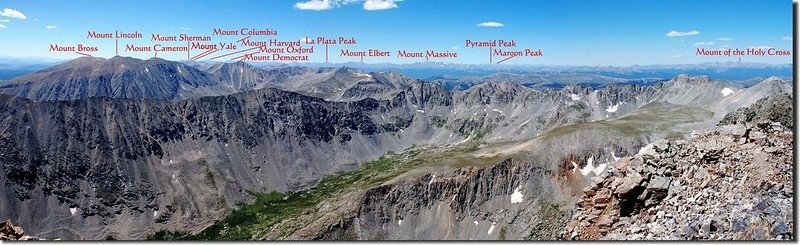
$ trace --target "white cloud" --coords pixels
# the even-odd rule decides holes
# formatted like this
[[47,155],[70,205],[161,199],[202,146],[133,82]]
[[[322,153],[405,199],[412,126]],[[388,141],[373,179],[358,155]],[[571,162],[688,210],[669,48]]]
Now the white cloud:
[[722,45],[719,47],[724,48],[729,48],[732,46],[728,45]]
[[0,24],[0,28],[6,28],[6,26],[2,24]]
[[366,0],[363,5],[364,10],[384,10],[389,9],[396,8],[398,7],[396,3],[396,2],[403,1],[401,0]]
[[303,2],[299,2],[294,5],[295,8],[302,10],[312,10],[317,11],[328,10],[333,8],[333,3],[329,0],[308,0],[310,1]]
[[791,41],[793,40],[793,38],[789,36],[784,36],[786,37],[781,38],[782,40]]
[[695,46],[707,46],[716,44],[712,41],[707,41],[709,42],[701,42],[695,43]]
[[178,27],[179,30],[186,30],[184,31],[192,30],[192,28],[184,27]]
[[342,6],[347,5],[364,2],[363,7],[366,10],[382,10],[394,8],[397,8],[397,3],[403,0],[307,0],[305,1],[295,3],[294,7],[301,10],[308,10],[321,11],[328,10]]
[[301,45],[306,44],[307,44],[311,43],[312,39],[308,37],[303,37],[305,38],[300,38],[299,40],[301,43]]
[[21,12],[17,10],[8,8],[4,8],[1,13],[0,11],[0,16],[8,17],[11,18],[26,19],[27,17]]
[[1,24],[2,23],[7,23],[11,21],[8,19],[0,19]]
[[456,50],[460,49],[458,48],[460,47],[454,46],[452,47],[451,48],[451,49]]
[[716,40],[720,41],[731,41],[732,39],[725,37],[721,37]]
[[672,37],[691,36],[700,34],[700,32],[695,30],[693,30],[688,32],[684,32],[674,31],[674,30],[667,33],[666,36],[671,37]]
[[55,25],[48,25],[47,24],[46,29],[56,29],[59,28]]
[[503,27],[504,25],[503,23],[491,21],[489,22],[484,22],[477,25],[477,26],[482,27]]
[[676,58],[681,58],[684,56],[682,55],[674,55],[671,57]]

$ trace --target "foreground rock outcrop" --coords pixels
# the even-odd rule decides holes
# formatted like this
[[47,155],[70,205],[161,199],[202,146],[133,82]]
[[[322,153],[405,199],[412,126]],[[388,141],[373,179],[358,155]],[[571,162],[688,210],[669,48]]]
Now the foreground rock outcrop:
[[30,236],[24,234],[24,230],[19,226],[13,224],[10,220],[5,220],[7,221],[0,222],[0,241],[9,240],[13,241],[17,240],[24,241],[30,240],[34,240],[34,238]]
[[592,183],[585,189],[574,216],[559,237],[563,239],[590,240],[595,239],[629,239],[634,240],[671,239],[737,239],[752,240],[793,239],[794,216],[792,202],[793,194],[793,133],[778,123],[761,122],[750,126],[736,125],[724,126],[694,134],[690,140],[660,141],[646,146],[634,157],[623,158],[613,164],[606,173],[593,179]]
[[751,123],[755,121],[768,121],[777,122],[784,126],[785,126],[792,130],[794,119],[792,107],[793,103],[792,97],[787,93],[782,93],[762,98],[756,101],[755,103],[748,107],[742,107],[728,114],[720,121],[719,125],[740,124]]

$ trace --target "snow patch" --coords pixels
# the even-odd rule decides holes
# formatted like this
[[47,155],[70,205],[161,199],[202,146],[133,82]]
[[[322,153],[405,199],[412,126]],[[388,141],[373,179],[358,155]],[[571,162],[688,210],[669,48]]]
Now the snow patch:
[[432,175],[432,176],[428,184],[429,184],[429,185],[433,183],[433,182],[436,177],[436,175]]
[[491,110],[499,113],[502,115],[505,115],[503,111],[495,108],[494,108]]
[[153,214],[154,217],[157,217],[158,213],[158,211],[154,211]]
[[149,69],[147,68],[144,69],[146,70],[144,71],[149,72]]
[[595,169],[594,167],[593,173],[596,175],[594,176],[599,176],[606,168],[608,164],[609,163],[602,163],[604,164],[599,164]]
[[654,155],[656,154],[653,143],[651,143],[641,148],[637,154],[638,155]]
[[475,219],[473,223],[477,226],[477,225],[480,223],[476,220]]
[[70,208],[70,211],[71,215],[75,215],[77,212],[77,208]]
[[581,169],[581,173],[583,176],[587,176],[590,172],[592,172],[594,168],[593,163],[593,157],[591,157],[587,160],[587,164],[583,167],[585,168]]
[[590,173],[594,173],[595,177],[599,175],[604,171],[608,164],[607,163],[599,164],[596,168],[594,165],[593,161],[593,157],[590,157],[587,161],[587,163],[581,171],[582,176],[586,176]]
[[182,73],[182,69],[181,71],[180,67],[177,67],[178,72],[181,73]]
[[610,106],[607,108],[605,110],[610,113],[616,112],[618,109],[619,104],[619,103],[612,106]]
[[726,87],[722,89],[721,92],[723,95],[724,96],[728,96],[734,93],[734,90],[733,90],[729,88]]
[[402,220],[398,220],[398,225],[401,225],[403,220],[401,219]]
[[572,161],[571,162],[572,166],[573,164],[573,172],[572,170],[573,174],[578,168],[579,170],[579,167],[576,162]]
[[416,112],[422,113],[426,113],[425,112],[424,110],[416,110]]
[[487,234],[491,235],[490,234],[492,233],[495,228],[496,222],[492,222],[492,224],[487,232]]
[[570,94],[570,98],[574,101],[579,101],[581,99],[580,96],[579,96],[575,94]]
[[529,118],[528,120],[524,121],[521,125],[520,123],[520,127],[521,127],[528,124],[530,120]]
[[468,141],[471,139],[471,134],[470,136],[463,140],[455,144],[455,145],[459,145]]
[[611,155],[614,160],[614,161],[618,161],[620,158],[615,156],[615,155],[614,151],[611,151]]
[[517,186],[519,187],[515,188],[514,192],[511,196],[511,202],[512,204],[521,203],[523,200],[524,194],[521,192],[520,191],[521,186]]

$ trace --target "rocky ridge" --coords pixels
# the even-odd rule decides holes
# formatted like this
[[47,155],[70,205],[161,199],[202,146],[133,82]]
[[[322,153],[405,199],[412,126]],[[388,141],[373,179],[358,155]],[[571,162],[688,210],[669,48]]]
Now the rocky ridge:
[[690,140],[667,141],[663,140],[644,147],[638,155],[621,159],[613,164],[605,174],[592,179],[592,183],[584,189],[582,199],[578,201],[576,213],[561,234],[561,238],[583,240],[606,239],[614,240],[707,239],[712,240],[743,239],[748,240],[793,239],[793,159],[793,134],[784,127],[774,123],[761,122],[754,125],[737,125],[720,127],[695,134]]

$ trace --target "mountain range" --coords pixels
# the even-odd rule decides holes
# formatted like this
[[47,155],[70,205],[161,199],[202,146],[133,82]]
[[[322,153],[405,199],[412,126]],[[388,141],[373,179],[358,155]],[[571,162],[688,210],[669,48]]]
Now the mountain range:
[[619,79],[596,74],[582,80],[602,80],[602,86],[590,86],[572,81],[553,86],[558,77],[505,73],[459,80],[449,87],[447,78],[420,80],[395,72],[367,72],[352,68],[313,68],[294,66],[262,68],[245,63],[185,63],[156,59],[110,58],[80,58],[0,83],[0,162],[2,166],[0,215],[41,238],[92,239],[194,238],[199,239],[524,239],[555,239],[568,220],[572,205],[579,200],[582,188],[620,157],[635,155],[642,147],[660,139],[683,139],[697,130],[713,127],[729,113],[768,97],[791,93],[792,87],[781,78],[769,77],[751,86],[683,74],[669,79]]

